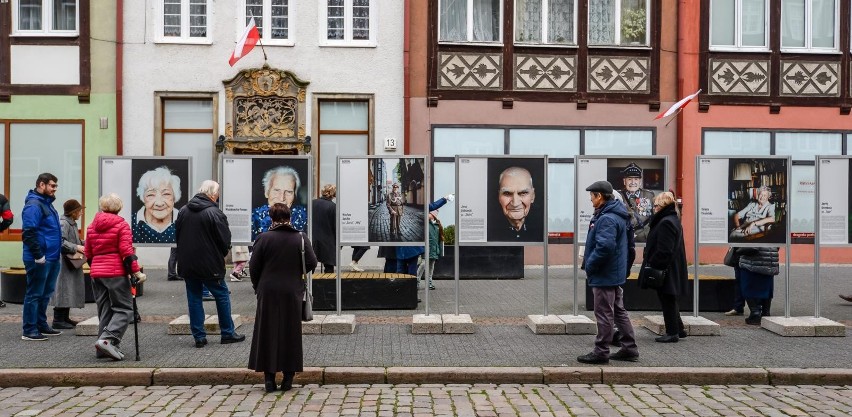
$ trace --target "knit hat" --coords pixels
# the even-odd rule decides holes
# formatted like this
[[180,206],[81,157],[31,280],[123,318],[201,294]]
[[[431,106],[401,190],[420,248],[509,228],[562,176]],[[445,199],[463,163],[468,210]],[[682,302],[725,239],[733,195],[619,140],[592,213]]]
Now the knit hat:
[[64,213],[67,216],[82,208],[82,206],[80,202],[75,199],[70,199],[66,201],[65,201],[63,205]]

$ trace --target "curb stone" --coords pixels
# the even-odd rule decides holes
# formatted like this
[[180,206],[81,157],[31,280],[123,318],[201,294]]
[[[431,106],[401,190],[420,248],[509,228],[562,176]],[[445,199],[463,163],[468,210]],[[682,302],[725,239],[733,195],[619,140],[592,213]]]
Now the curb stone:
[[[479,383],[502,384],[678,384],[701,385],[852,385],[852,369],[842,368],[734,368],[712,367],[607,367],[324,367],[306,367],[303,372],[297,374],[294,382],[301,385],[314,384],[320,385],[371,384],[472,384]],[[0,369],[0,388],[50,386],[177,386],[262,384],[263,374],[247,369],[239,368],[43,368],[39,369]]]

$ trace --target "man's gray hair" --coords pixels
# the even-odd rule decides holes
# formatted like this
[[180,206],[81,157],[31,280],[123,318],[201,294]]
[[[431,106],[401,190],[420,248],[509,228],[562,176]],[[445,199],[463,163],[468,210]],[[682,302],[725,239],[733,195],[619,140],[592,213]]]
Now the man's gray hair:
[[172,188],[175,202],[179,201],[181,197],[181,179],[176,175],[172,174],[171,170],[164,165],[153,170],[146,171],[140,178],[136,192],[138,198],[144,202],[144,195],[147,190],[154,188],[164,183],[168,183]]
[[211,180],[204,180],[197,192],[202,193],[212,198],[212,196],[219,194],[220,187],[217,181]]
[[533,181],[531,173],[526,168],[514,166],[505,169],[501,173],[498,181],[498,185],[502,183],[503,176],[517,176],[523,174],[529,177],[530,181],[530,188],[534,189]]
[[301,184],[299,174],[291,166],[281,166],[268,170],[263,177],[262,184],[264,188],[264,195],[268,195],[272,184],[272,179],[277,176],[292,176],[295,181],[295,185],[294,194],[297,194]]

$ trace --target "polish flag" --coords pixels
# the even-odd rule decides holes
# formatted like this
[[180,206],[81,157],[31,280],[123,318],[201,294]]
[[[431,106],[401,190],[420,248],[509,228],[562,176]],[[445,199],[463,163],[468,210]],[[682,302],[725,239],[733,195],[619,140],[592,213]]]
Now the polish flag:
[[240,39],[237,43],[229,61],[229,65],[233,67],[236,62],[251,51],[260,39],[260,37],[253,16]]
[[654,120],[655,120],[667,117],[677,112],[687,105],[687,104],[701,93],[701,88],[698,91],[684,98],[673,105],[669,109],[664,112],[657,115]]

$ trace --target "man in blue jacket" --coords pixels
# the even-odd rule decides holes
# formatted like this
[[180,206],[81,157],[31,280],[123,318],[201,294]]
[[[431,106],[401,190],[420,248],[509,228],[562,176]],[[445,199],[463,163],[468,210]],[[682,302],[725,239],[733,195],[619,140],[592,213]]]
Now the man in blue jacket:
[[49,301],[54,291],[60,268],[61,231],[58,213],[52,205],[57,188],[57,177],[49,173],[41,173],[37,179],[35,189],[28,192],[22,214],[23,259],[27,276],[27,282],[23,308],[23,330],[22,339],[30,341],[43,341],[48,336],[58,335],[62,332],[52,329],[47,321],[46,312]]
[[[623,305],[623,291],[620,286],[626,283],[625,273],[628,261],[629,242],[627,234],[629,215],[624,205],[613,197],[613,186],[608,181],[597,181],[585,189],[590,192],[590,198],[595,210],[589,225],[582,267],[587,273],[587,285],[591,287],[594,299],[594,311],[597,323],[597,333],[594,350],[590,353],[577,357],[578,362],[590,364],[606,364],[610,359],[636,362],[639,356],[632,325],[628,314]],[[618,327],[622,335],[620,350],[611,356],[608,348],[612,340],[614,326]]]

